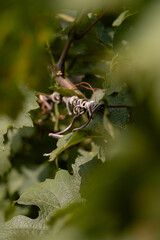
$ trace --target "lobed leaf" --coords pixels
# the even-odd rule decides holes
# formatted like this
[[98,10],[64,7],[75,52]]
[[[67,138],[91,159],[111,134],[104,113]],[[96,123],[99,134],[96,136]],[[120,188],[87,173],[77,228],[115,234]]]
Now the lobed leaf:
[[80,193],[79,192],[80,180],[74,176],[71,176],[66,170],[61,170],[56,173],[55,179],[46,179],[43,183],[39,183],[30,188],[26,189],[20,197],[17,202],[17,203],[25,205],[35,205],[40,208],[39,217],[36,219],[31,219],[27,217],[23,216],[17,216],[10,220],[0,227],[0,239],[29,239],[34,236],[36,236],[44,232],[47,228],[46,222],[52,214],[53,215],[58,210],[66,207],[72,203],[81,201]]

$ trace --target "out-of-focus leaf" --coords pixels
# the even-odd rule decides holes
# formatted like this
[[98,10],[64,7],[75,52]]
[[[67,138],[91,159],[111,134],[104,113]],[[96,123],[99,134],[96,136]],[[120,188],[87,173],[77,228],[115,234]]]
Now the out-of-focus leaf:
[[18,116],[15,120],[10,118],[7,116],[0,116],[0,147],[2,150],[3,146],[3,135],[7,133],[7,129],[10,127],[18,128],[22,128],[24,126],[33,126],[33,123],[31,119],[30,114],[29,112],[34,109],[36,109],[39,107],[36,101],[37,99],[35,96],[34,92],[30,90],[26,87],[24,85],[20,87],[22,94],[23,94],[25,99],[23,104],[23,108],[21,112],[20,112]]
[[51,240],[53,239],[53,235],[57,240],[76,240],[74,239],[79,240],[88,240],[88,235],[87,237],[85,233],[82,229],[82,228],[75,226],[77,227],[73,226],[69,226],[65,227],[64,225],[63,229],[60,230],[62,231],[56,231],[55,233],[55,229],[51,229],[48,234],[48,235],[43,236],[39,239],[42,240]]
[[103,86],[107,95],[110,95],[115,92],[120,92],[125,86],[126,88],[125,82],[119,78],[119,74],[120,66],[121,59],[123,59],[121,55],[120,54],[116,54],[112,59],[109,66],[110,66],[110,70],[106,75],[105,82],[104,80]]
[[136,14],[139,12],[129,12],[129,10],[127,10],[123,12],[118,16],[119,17],[115,20],[114,21],[112,24],[113,27],[119,27],[125,20],[126,19],[131,16]]
[[11,166],[11,164],[9,160],[10,150],[10,146],[8,143],[6,147],[4,150],[0,150],[0,176],[1,176],[9,170]]
[[108,46],[111,46],[112,47],[113,34],[113,30],[110,28],[106,29],[108,28],[105,28],[101,22],[98,22],[95,26],[95,28],[98,34],[99,38],[99,40],[103,43]]
[[47,86],[46,76],[47,71],[46,66],[48,58],[45,54],[45,41],[50,39],[56,27],[56,20],[52,10],[52,18],[50,14],[52,7],[49,0],[45,1],[33,2],[26,0],[13,2],[12,0],[8,0],[7,3],[1,4],[0,15],[1,34],[0,35],[0,46],[1,50],[0,55],[0,100],[2,105],[0,109],[0,114],[6,114],[15,119],[22,106],[22,101],[23,97],[19,88],[19,84],[23,83],[40,90],[41,86]]
[[[10,169],[11,165],[10,160],[11,156],[12,156],[21,149],[23,144],[22,139],[23,136],[31,136],[29,135],[33,132],[30,130],[34,128],[30,128],[30,129],[26,127],[27,128],[23,127],[25,128],[17,129],[9,129],[7,134],[7,138],[8,138],[7,142],[2,148],[0,151],[0,175],[2,175],[8,171]],[[26,130],[27,132],[27,133],[25,132]],[[13,179],[16,180],[16,179],[17,178]]]
[[5,216],[4,212],[4,209],[6,204],[5,200],[6,190],[6,185],[3,183],[1,183],[0,186],[0,207],[1,205],[0,212],[0,224],[4,223],[5,218],[4,214]]
[[44,164],[37,167],[38,166],[30,168],[22,167],[20,171],[15,170],[17,169],[12,169],[8,177],[8,190],[11,195],[17,192],[21,195],[25,190],[26,188],[30,187],[39,182],[41,182],[45,180],[47,176],[48,170],[48,165],[46,164]]
[[8,141],[5,145],[0,151],[0,174],[1,176],[5,173],[11,168],[11,164],[9,158],[11,153],[12,145],[13,143],[14,148],[19,148],[19,144],[21,144],[21,142],[19,142],[19,137],[18,139],[16,138],[17,139],[14,138],[17,132],[17,131],[15,128],[13,131],[9,131],[8,134]]
[[9,129],[7,135],[9,145],[10,143],[12,155],[13,154],[17,152],[21,149],[22,145],[22,137],[21,137],[19,129]]

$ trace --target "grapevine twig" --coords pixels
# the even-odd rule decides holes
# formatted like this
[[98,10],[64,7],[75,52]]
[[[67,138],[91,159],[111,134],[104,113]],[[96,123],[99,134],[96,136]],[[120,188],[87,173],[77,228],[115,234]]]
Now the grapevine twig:
[[63,88],[73,90],[79,95],[83,96],[85,98],[84,94],[79,90],[78,89],[70,80],[68,77],[64,76],[58,76],[57,75],[56,80]]
[[57,77],[56,80],[63,88],[68,89],[73,89],[73,86],[76,93],[85,97],[75,86],[70,80],[70,79],[65,77],[65,62],[68,52],[73,41],[73,40],[78,38],[79,41],[95,24],[105,15],[106,11],[101,14],[96,20],[96,21],[91,24],[82,35],[78,36],[77,33],[77,31],[83,19],[84,15],[84,10],[82,10],[79,15],[78,15],[74,25],[70,32],[69,32],[67,41],[61,54],[57,64],[56,65],[56,73]]
[[90,26],[80,35],[77,34],[76,36],[76,40],[79,40],[83,38],[89,31],[94,25],[96,25],[97,22],[105,15],[107,11],[104,11]]
[[75,38],[76,34],[76,32],[84,16],[84,10],[82,10],[77,17],[77,20],[76,18],[75,23],[73,27],[70,32],[69,32],[67,41],[61,54],[57,64],[56,65],[56,69],[58,73],[59,71],[59,75],[64,75],[65,66],[64,66],[66,58],[67,55],[70,47],[72,43]]

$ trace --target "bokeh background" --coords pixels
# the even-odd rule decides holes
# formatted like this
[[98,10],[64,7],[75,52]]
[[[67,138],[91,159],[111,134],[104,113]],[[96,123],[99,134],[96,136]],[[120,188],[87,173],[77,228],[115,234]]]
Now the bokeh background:
[[[101,134],[106,141],[97,143],[96,140],[88,140],[67,150],[60,155],[59,162],[59,168],[68,170],[72,174],[72,165],[79,154],[86,158],[85,169],[81,165],[79,173],[82,180],[80,190],[81,195],[87,202],[77,207],[72,206],[50,221],[48,234],[43,239],[93,239],[160,239],[160,122],[160,14],[160,1],[62,1],[38,1],[34,2],[29,0],[19,1],[8,0],[1,1],[0,14],[0,139],[0,222],[2,226],[7,221],[20,214],[33,218],[38,217],[38,207],[34,206],[11,205],[27,188],[48,178],[53,179],[57,170],[55,162],[48,163],[43,157],[43,152],[49,152],[56,148],[56,140],[48,138],[48,131],[55,129],[61,129],[68,125],[69,119],[56,121],[59,111],[65,114],[65,109],[61,105],[59,110],[55,109],[56,113],[52,119],[42,115],[36,100],[37,92],[50,93],[55,86],[55,80],[50,77],[48,66],[57,62],[67,39],[68,33],[72,27],[78,12],[84,7],[86,14],[79,30],[79,35],[89,25],[106,9],[106,14],[86,35],[82,40],[73,42],[66,61],[66,74],[76,83],[82,79],[89,83],[95,88],[104,89],[104,93],[97,93],[97,100],[104,101],[106,108],[104,114],[101,118]],[[91,164],[86,164],[89,157],[89,152],[96,152]],[[71,212],[72,216],[55,230],[58,223],[63,222],[64,217]],[[88,98],[93,97],[87,90],[82,89]],[[110,108],[109,105],[123,105],[124,107]],[[79,148],[85,152],[80,154]],[[89,128],[96,128],[94,124]],[[40,118],[45,121],[40,122]]]

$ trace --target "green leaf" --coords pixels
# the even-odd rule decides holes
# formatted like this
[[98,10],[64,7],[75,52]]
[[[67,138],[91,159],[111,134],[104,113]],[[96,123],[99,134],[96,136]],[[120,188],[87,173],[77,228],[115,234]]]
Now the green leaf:
[[17,202],[17,203],[25,205],[37,205],[40,209],[39,215],[37,219],[31,219],[27,217],[23,216],[19,216],[15,217],[0,227],[0,239],[23,239],[30,239],[31,237],[39,235],[47,229],[46,221],[57,211],[66,207],[75,202],[80,202],[81,198],[79,192],[80,183],[79,179],[74,176],[70,175],[66,170],[61,170],[56,173],[55,179],[46,179],[44,183],[39,183],[30,188],[26,189],[24,193],[20,197]]
[[[47,63],[47,56],[45,56],[45,50],[44,46],[46,41],[51,37],[56,27],[56,20],[52,11],[52,20],[49,15],[49,11],[54,10],[53,9],[48,0],[44,2],[40,0],[38,3],[34,2],[30,8],[31,1],[24,0],[23,3],[19,1],[12,5],[12,1],[8,0],[8,8],[5,2],[1,4],[0,25],[1,25],[0,46],[1,50],[0,55],[0,101],[1,103],[0,114],[6,114],[15,119],[22,108],[23,100],[21,93],[19,90],[19,83],[24,83],[38,90],[46,89],[48,88],[49,82],[45,81],[46,77],[46,68],[44,62]],[[11,4],[13,8],[10,8]]]
[[[93,143],[92,144],[92,151],[96,153],[98,158],[99,159],[103,162],[107,161],[106,160],[108,148],[108,140],[105,135],[104,138],[94,139]],[[104,131],[105,132],[106,132],[105,128]]]
[[107,151],[108,145],[107,145],[108,143],[111,139],[111,135],[109,131],[109,129],[105,128],[104,125],[102,116],[95,116],[95,118],[90,125],[90,127],[92,126],[95,130],[96,128],[96,132],[99,132],[99,137],[93,139],[92,144],[92,152],[97,154],[98,159],[99,159],[103,162],[105,162],[106,158]]
[[93,95],[92,96],[90,99],[91,101],[95,101],[95,95],[96,94],[96,102],[100,102],[103,98],[105,94],[105,92],[104,91],[96,90],[95,90],[95,94],[91,94]]
[[102,163],[98,158],[97,155],[98,152],[97,151],[93,151],[93,149],[92,147],[92,151],[89,151],[79,150],[80,155],[76,158],[75,162],[72,166],[73,170],[74,170],[74,174],[81,182],[80,190],[82,195],[85,189],[88,185],[88,181],[91,176],[96,168]]
[[[70,226],[70,225],[65,227],[64,226],[62,230],[57,232],[51,231],[50,231],[48,235],[44,236],[39,240],[53,240],[54,237],[57,240],[83,240],[81,239],[86,240],[91,239],[90,237],[86,236],[86,234],[84,230],[78,226],[72,226],[74,225]],[[92,239],[94,239],[93,237]]]
[[104,27],[104,25],[100,22],[99,22],[94,26],[98,34],[99,38],[99,40],[103,43],[108,46],[112,46],[113,30],[110,28],[108,28],[108,29]]
[[54,159],[58,157],[58,155],[62,153],[62,152],[68,148],[69,148],[89,138],[96,137],[96,135],[92,133],[94,132],[90,130],[81,130],[73,133],[70,133],[66,135],[60,139],[58,140],[57,144],[57,148],[51,152],[50,156],[49,161],[53,161]]
[[22,145],[22,136],[20,135],[20,131],[21,133],[22,134],[25,129],[25,128],[23,129],[9,129],[7,136],[8,140],[7,142],[2,149],[1,151],[0,149],[0,174],[1,176],[9,170],[11,166],[10,159],[11,155],[17,152],[21,149]]
[[4,175],[4,173],[5,173],[10,169],[11,165],[11,164],[8,157],[9,157],[10,153],[10,145],[8,144],[4,150],[0,150],[0,176]]
[[59,209],[67,206],[71,203],[73,202],[80,201],[80,195],[78,191],[79,189],[79,180],[76,180],[74,176],[71,176],[68,172],[64,170],[61,170],[57,172],[55,179],[46,179],[44,183],[39,183],[30,188],[26,189],[26,190],[21,196],[17,202],[20,204],[29,205],[37,205],[40,209],[41,210],[39,216],[37,220],[42,220],[40,221],[45,222],[48,217]]
[[0,212],[0,224],[4,223],[5,219],[5,215],[4,211],[5,212],[4,210],[8,202],[8,199],[6,202],[5,197],[7,193],[7,191],[6,184],[4,183],[0,183],[0,207],[1,205]]
[[113,73],[111,73],[107,74],[107,76],[105,81],[103,85],[105,89],[106,94],[109,95],[110,95],[115,92],[120,92],[122,89],[124,85],[125,84],[121,81],[120,80],[117,76],[117,73],[115,72]]
[[128,121],[128,112],[126,108],[111,108],[110,110],[109,108],[109,113],[108,117],[109,119],[112,123],[114,125],[125,128]]
[[8,131],[8,141],[4,146],[2,150],[0,150],[0,176],[4,175],[4,173],[6,173],[11,167],[10,159],[9,158],[11,153],[12,145],[13,143],[15,147],[17,144],[17,139],[15,139],[15,137],[17,133],[17,129],[12,130],[14,131]]
[[29,168],[25,167],[22,167],[18,172],[14,167],[11,171],[8,177],[8,190],[11,195],[17,192],[20,194],[22,194],[26,188],[30,187],[39,182],[41,182],[45,180],[47,176],[48,170],[49,167],[47,163],[44,163],[37,167],[38,166],[33,166]]
[[23,216],[20,215],[13,218],[9,221],[0,227],[0,240],[18,240],[22,239],[26,240],[32,238],[30,237],[36,236],[42,233],[46,228],[47,227],[41,226],[43,225],[39,223],[39,224],[35,222],[35,220],[29,218],[24,216]]
[[21,84],[20,89],[25,98],[22,111],[20,112],[18,116],[15,120],[10,118],[9,117],[4,115],[0,116],[0,149],[3,149],[3,142],[4,140],[3,135],[7,133],[7,129],[12,126],[12,127],[17,128],[21,128],[24,126],[33,127],[33,123],[29,112],[32,110],[36,109],[39,107],[36,101],[37,99],[34,92],[28,89],[26,86],[22,85]]
[[115,92],[120,92],[125,86],[126,88],[124,81],[121,80],[119,76],[120,68],[120,64],[122,57],[118,52],[112,59],[110,63],[110,72],[106,74],[106,76],[105,80],[103,84],[103,86],[107,95],[110,95]]
[[[109,112],[108,117],[112,124],[118,127],[122,127],[124,128],[126,127],[129,120],[129,115],[127,107],[127,105],[130,106],[131,101],[128,96],[128,99],[127,96],[128,94],[124,91],[122,91],[120,92],[115,94],[109,95],[111,96],[106,96],[106,100],[107,100],[109,106],[108,111]],[[125,92],[126,95],[124,95],[124,92]],[[119,106],[123,106],[124,107],[119,107]],[[110,106],[114,106],[113,108]]]
[[122,12],[114,21],[112,24],[113,27],[119,27],[125,20],[126,19],[129,17],[138,13],[137,11],[135,12],[129,12],[129,10],[125,10],[127,11]]
[[96,158],[97,153],[93,151],[89,151],[79,150],[79,154],[80,154],[76,159],[74,165],[73,163],[72,167],[74,171],[74,173],[77,178],[84,176],[85,172],[86,171],[90,168],[87,165],[87,163],[90,163],[94,158],[95,156]]

